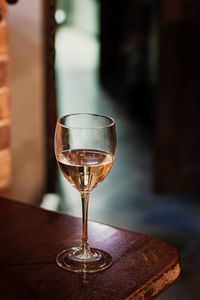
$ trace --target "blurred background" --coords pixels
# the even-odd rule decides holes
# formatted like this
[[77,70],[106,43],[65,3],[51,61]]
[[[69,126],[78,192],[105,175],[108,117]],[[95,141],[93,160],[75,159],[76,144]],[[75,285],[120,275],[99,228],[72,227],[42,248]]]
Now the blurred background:
[[[52,19],[51,30],[55,37],[53,47],[55,51],[55,76],[48,80],[51,70],[46,67],[46,59],[54,62],[54,52],[46,52],[48,15],[48,4],[43,5],[39,0],[20,0],[18,4],[8,8],[10,72],[11,116],[12,196],[18,200],[76,216],[81,216],[80,195],[64,179],[57,168],[55,158],[51,156],[55,121],[54,117],[77,112],[89,112],[112,116],[116,120],[118,145],[116,158],[111,172],[101,185],[91,193],[89,212],[90,219],[167,240],[181,250],[182,272],[178,281],[157,299],[171,299],[195,300],[199,299],[198,286],[200,279],[200,139],[200,114],[199,93],[200,46],[199,42],[200,26],[200,3],[196,0],[128,0],[124,1],[86,0],[65,0],[49,1],[55,15],[56,24]],[[56,96],[53,100],[50,96],[55,78]]]

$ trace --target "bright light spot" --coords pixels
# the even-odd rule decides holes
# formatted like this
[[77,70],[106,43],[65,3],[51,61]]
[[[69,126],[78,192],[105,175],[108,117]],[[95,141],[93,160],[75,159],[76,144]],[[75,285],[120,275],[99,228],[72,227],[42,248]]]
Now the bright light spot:
[[57,23],[58,24],[62,24],[66,19],[66,14],[63,10],[57,9],[55,15],[55,19]]
[[48,193],[50,194],[45,194],[43,197],[42,203],[41,203],[40,207],[41,207],[48,210],[56,211],[58,209],[59,201],[60,203],[60,198],[58,194]]

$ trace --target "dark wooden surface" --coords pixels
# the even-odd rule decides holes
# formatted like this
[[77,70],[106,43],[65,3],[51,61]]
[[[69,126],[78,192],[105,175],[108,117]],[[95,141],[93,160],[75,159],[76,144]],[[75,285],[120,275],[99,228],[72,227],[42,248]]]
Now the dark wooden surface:
[[69,216],[48,211],[14,201],[0,198],[1,209],[0,216],[0,299],[7,299],[73,299],[143,299],[153,299],[175,281],[180,272],[179,257],[178,251],[174,247],[163,241],[140,234],[122,230],[93,222],[89,222],[89,234],[91,246],[99,247],[110,253],[113,258],[113,265],[105,271],[84,276],[79,274],[75,274],[61,269],[55,264],[55,258],[58,252],[66,247],[70,247],[79,244],[81,229],[81,220]]

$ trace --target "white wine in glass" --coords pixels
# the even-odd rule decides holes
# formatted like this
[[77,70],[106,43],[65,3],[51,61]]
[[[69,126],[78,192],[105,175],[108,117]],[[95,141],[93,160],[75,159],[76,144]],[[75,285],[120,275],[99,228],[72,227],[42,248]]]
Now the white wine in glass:
[[88,204],[90,193],[97,185],[105,179],[111,168],[115,157],[116,149],[116,138],[115,123],[113,119],[105,116],[86,113],[79,113],[64,116],[57,121],[55,133],[55,154],[60,169],[65,178],[70,182],[70,184],[80,192],[82,203],[82,240],[80,246],[66,249],[59,253],[56,259],[58,265],[67,270],[75,272],[91,273],[103,270],[109,267],[112,263],[112,259],[110,255],[104,251],[94,248],[90,248],[88,241],[88,232],[87,228],[88,216]]

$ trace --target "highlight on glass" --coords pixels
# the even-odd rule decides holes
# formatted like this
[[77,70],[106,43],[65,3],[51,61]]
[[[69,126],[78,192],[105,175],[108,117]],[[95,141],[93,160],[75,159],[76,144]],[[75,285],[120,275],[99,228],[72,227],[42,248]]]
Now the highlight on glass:
[[54,143],[55,149],[55,153],[59,168],[66,179],[72,186],[80,192],[82,207],[82,237],[80,245],[72,245],[72,248],[64,250],[57,255],[56,262],[60,267],[73,272],[91,273],[104,270],[112,265],[112,258],[110,254],[102,250],[94,248],[90,248],[88,240],[88,204],[91,191],[105,179],[112,167],[116,152],[116,136],[115,121],[111,118],[106,116],[87,113],[78,113],[64,116],[57,120]]

